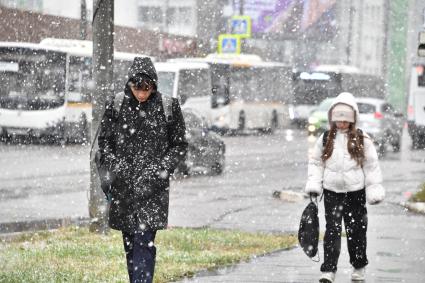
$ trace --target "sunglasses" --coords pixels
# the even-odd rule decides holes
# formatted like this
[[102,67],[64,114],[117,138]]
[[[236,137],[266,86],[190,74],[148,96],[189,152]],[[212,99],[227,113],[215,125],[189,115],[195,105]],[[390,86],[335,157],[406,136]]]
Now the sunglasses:
[[131,81],[129,83],[130,88],[131,88],[137,91],[147,91],[153,88],[153,83],[147,80],[142,80],[137,82],[136,83]]

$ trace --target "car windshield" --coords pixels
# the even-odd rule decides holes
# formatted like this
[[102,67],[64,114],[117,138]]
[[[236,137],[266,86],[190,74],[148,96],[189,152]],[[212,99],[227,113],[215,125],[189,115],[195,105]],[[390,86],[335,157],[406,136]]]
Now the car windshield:
[[325,99],[319,106],[317,110],[318,111],[324,112],[328,111],[333,101],[333,99]]
[[362,114],[371,114],[375,113],[375,106],[373,104],[363,103],[357,103],[359,109],[359,113]]

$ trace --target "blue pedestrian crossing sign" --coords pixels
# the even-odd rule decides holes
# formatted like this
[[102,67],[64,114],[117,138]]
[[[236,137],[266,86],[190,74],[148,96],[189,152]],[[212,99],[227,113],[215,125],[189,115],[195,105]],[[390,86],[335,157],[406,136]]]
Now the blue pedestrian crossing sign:
[[241,43],[240,38],[238,35],[228,34],[220,34],[219,37],[218,52],[219,54],[224,53],[236,54],[240,54],[241,50]]
[[231,28],[232,34],[238,35],[243,38],[247,38],[251,37],[251,17],[249,16],[233,16],[231,19]]

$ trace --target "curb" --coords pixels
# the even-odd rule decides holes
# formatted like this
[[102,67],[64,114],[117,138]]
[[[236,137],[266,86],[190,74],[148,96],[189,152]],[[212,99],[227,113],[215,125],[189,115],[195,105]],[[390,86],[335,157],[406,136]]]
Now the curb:
[[176,282],[180,282],[193,281],[200,278],[225,274],[229,273],[243,263],[248,264],[253,263],[254,260],[261,258],[266,257],[282,252],[289,251],[300,247],[297,243],[296,245],[260,254],[251,256],[244,260],[230,264],[226,265],[216,266],[212,268],[202,269],[193,273],[195,274],[185,276]]
[[421,214],[425,214],[425,202],[402,202],[401,205],[402,206],[411,211],[414,212]]
[[273,197],[281,200],[287,202],[293,202],[291,203],[303,201],[305,199],[309,197],[304,193],[297,192],[292,190],[283,190],[281,191],[274,191],[272,194]]
[[68,217],[66,218],[46,219],[42,220],[26,221],[21,221],[4,223],[0,223],[0,238],[7,238],[12,237],[17,234],[24,232],[32,232],[42,230],[48,230],[57,229],[62,227],[66,227],[71,225],[84,226],[89,226],[90,218],[81,217],[77,217],[73,218]]

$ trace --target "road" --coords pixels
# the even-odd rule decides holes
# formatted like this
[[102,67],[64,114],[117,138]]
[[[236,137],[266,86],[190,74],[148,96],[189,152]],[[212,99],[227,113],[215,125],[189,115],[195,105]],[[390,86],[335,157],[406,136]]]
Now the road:
[[[306,180],[308,153],[316,139],[299,130],[287,129],[272,135],[259,136],[255,135],[224,137],[227,148],[225,173],[219,176],[197,176],[184,179],[180,178],[172,181],[171,190],[169,226],[197,227],[206,226],[215,228],[270,232],[295,232],[298,228],[299,218],[306,201],[286,202],[271,197],[274,191],[289,190],[301,193]],[[29,145],[20,146],[0,144],[0,224],[67,217],[88,217],[88,182],[89,178],[88,147],[76,145],[63,147],[57,146]],[[369,206],[369,254],[373,275],[376,282],[415,282],[419,278],[425,278],[423,267],[425,255],[425,216],[412,214],[398,205],[417,189],[418,185],[425,181],[425,151],[411,150],[408,136],[404,135],[401,153],[388,152],[381,162],[387,196],[386,201],[378,206]],[[257,260],[257,264],[269,273],[271,282],[305,282],[318,276],[318,267],[296,250]],[[234,269],[202,278],[200,282],[222,282],[234,281],[245,282],[247,274],[255,279],[252,264],[243,264]],[[343,252],[341,262],[343,272],[348,273],[347,254]],[[320,208],[322,231],[324,226],[322,203]],[[274,280],[273,273],[278,279]]]
[[[281,203],[271,197],[274,190],[289,190],[301,192],[306,181],[308,150],[312,148],[315,139],[298,130],[285,130],[274,136],[262,136],[234,137],[226,138],[227,152],[227,160],[226,173],[219,177],[199,177],[185,180],[175,183],[172,190],[171,207],[171,224],[182,226],[200,226],[205,224],[219,228],[231,228],[260,231],[294,231],[298,229],[299,210],[294,209],[300,205],[293,203]],[[384,177],[384,185],[387,191],[386,202],[397,203],[406,200],[406,196],[414,192],[420,183],[425,181],[425,151],[410,151],[410,142],[405,134],[404,142],[400,153],[388,152],[381,162],[381,167]]]
[[[282,203],[272,197],[273,191],[288,190],[301,192],[306,180],[308,150],[314,145],[315,139],[306,135],[303,131],[290,129],[280,131],[274,135],[259,136],[255,135],[228,137],[224,137],[227,148],[225,173],[220,176],[197,176],[185,179],[173,180],[171,186],[170,225],[195,227],[204,226],[250,230],[271,231],[295,230],[300,212],[290,208],[298,204]],[[44,145],[10,145],[0,144],[0,223],[63,217],[87,217],[89,169],[88,158],[89,147],[80,145],[69,145],[65,147]],[[410,150],[410,141],[405,134],[401,153],[389,152],[381,161],[387,193],[387,201],[393,203],[401,202],[425,180],[425,151]]]

